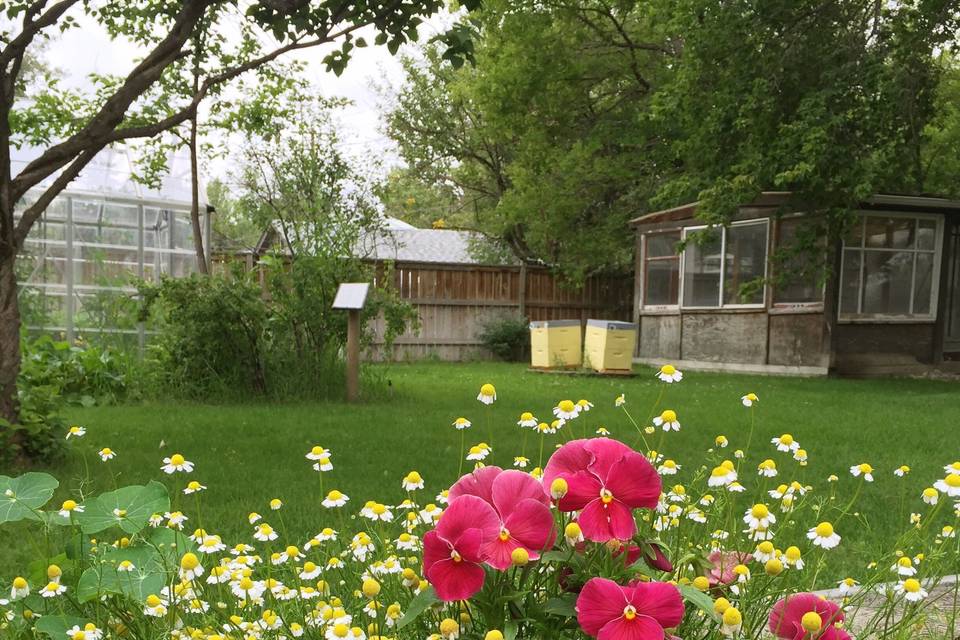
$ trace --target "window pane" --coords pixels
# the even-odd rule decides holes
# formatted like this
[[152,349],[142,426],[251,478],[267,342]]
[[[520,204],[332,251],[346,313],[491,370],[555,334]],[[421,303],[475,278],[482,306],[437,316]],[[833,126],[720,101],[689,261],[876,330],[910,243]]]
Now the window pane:
[[840,312],[844,314],[856,314],[858,310],[859,284],[861,257],[861,251],[848,249],[844,251],[843,260],[843,266],[840,283],[841,295],[841,305]]
[[660,260],[647,261],[646,267],[645,296],[644,304],[649,305],[676,305],[678,301],[679,285],[679,259],[660,259]]
[[934,275],[933,270],[933,254],[918,253],[916,257],[916,265],[914,279],[914,305],[913,312],[916,314],[929,314],[931,309],[931,295],[932,283]]
[[866,247],[906,249],[914,247],[916,218],[866,216]]
[[812,255],[806,250],[798,252],[797,236],[804,223],[798,219],[789,219],[780,221],[779,238],[779,248],[791,252],[787,258],[780,261],[774,268],[780,275],[774,294],[774,302],[779,303],[806,303],[822,301],[823,290],[821,277],[823,272],[823,242],[818,240],[815,245],[818,249],[817,255]]
[[935,250],[936,226],[936,222],[932,220],[922,219],[917,221],[919,226],[918,231],[917,248],[923,250]]
[[680,241],[680,236],[679,232],[664,233],[650,234],[646,236],[646,257],[651,258],[676,256],[676,244]]
[[724,304],[761,304],[764,300],[764,287],[762,282],[765,272],[767,249],[767,223],[733,226],[727,229],[726,253],[724,283],[725,288],[724,297]]
[[901,315],[910,313],[910,292],[913,275],[913,252],[886,252],[864,251],[864,270],[863,313],[871,313]]
[[719,231],[713,234],[710,239],[699,245],[691,240],[684,252],[684,297],[683,304],[687,306],[714,307],[719,306],[721,237]]

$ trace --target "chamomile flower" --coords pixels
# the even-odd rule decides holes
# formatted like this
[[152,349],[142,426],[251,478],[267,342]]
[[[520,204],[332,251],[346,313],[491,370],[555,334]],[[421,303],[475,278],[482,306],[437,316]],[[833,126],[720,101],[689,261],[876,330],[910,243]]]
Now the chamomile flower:
[[12,582],[10,594],[10,600],[15,601],[24,598],[30,594],[29,584],[23,577],[17,576]]
[[471,461],[481,461],[488,457],[491,452],[491,450],[478,444],[470,447],[466,460]]
[[607,437],[610,435],[610,431],[606,428],[602,426],[601,426],[596,429],[595,433],[600,436],[603,437]]
[[680,430],[680,424],[677,420],[677,415],[675,411],[668,409],[661,413],[661,415],[653,418],[652,422],[658,427],[662,427],[665,432]]
[[513,466],[517,468],[524,469],[527,467],[530,462],[529,458],[522,456],[514,456],[514,462]]
[[753,554],[754,558],[761,563],[766,563],[767,561],[776,557],[776,550],[772,542],[768,541],[762,541],[757,546]]
[[617,408],[621,407],[626,404],[625,395],[622,393],[615,398],[615,407]]
[[155,594],[151,594],[146,597],[143,613],[148,616],[155,617],[164,617],[167,613],[167,607],[161,598]]
[[87,623],[82,629],[79,625],[75,625],[69,629],[66,630],[65,635],[71,640],[100,640],[103,636],[103,631],[95,626],[93,623]]
[[912,602],[919,602],[928,597],[928,593],[917,579],[913,578],[908,578],[898,583],[894,588],[896,593],[904,596],[905,600]]
[[349,497],[338,490],[335,489],[328,492],[327,496],[324,499],[321,504],[327,508],[336,508],[344,506],[349,501]]
[[767,459],[758,464],[758,474],[765,477],[775,477],[778,473],[775,462],[771,459]]
[[744,514],[743,521],[749,526],[751,530],[768,529],[772,524],[776,523],[776,517],[764,503],[758,503],[746,510]]
[[283,502],[278,498],[274,498],[269,501],[269,506],[271,510],[280,510],[283,506]]
[[67,587],[61,584],[57,581],[52,581],[52,580],[39,591],[40,595],[45,598],[53,598],[63,594],[67,591]]
[[204,574],[204,569],[197,555],[191,552],[187,552],[181,559],[180,564],[180,570],[179,574],[182,581],[192,581],[198,578]]
[[775,446],[778,451],[785,452],[794,452],[801,447],[791,434],[785,433],[780,436],[771,440],[771,444]]
[[226,549],[226,546],[219,535],[205,535],[197,548],[198,553],[210,554],[222,552]]
[[934,483],[934,488],[952,498],[960,497],[960,474],[954,473],[948,473],[945,478]]
[[932,487],[928,487],[923,490],[921,496],[924,503],[931,505],[936,505],[939,499],[939,493],[936,489]]
[[319,532],[315,537],[315,539],[321,542],[329,541],[333,541],[337,540],[337,531],[329,527],[326,527]]
[[783,554],[783,560],[787,566],[789,566],[799,570],[803,569],[804,565],[800,549],[796,546],[789,546]]
[[78,438],[82,437],[86,434],[86,430],[84,427],[77,425],[72,425],[68,430],[65,439],[69,440],[71,437]]
[[414,470],[409,472],[402,480],[401,484],[405,491],[413,491],[424,488],[424,481],[420,473]]
[[198,493],[208,488],[197,481],[192,481],[183,489],[183,493],[187,495]]
[[841,596],[846,597],[854,592],[859,584],[858,581],[850,577],[846,577],[838,583],[838,590]]
[[757,395],[751,392],[741,397],[741,401],[744,407],[751,407],[759,401]]
[[318,577],[322,573],[322,569],[323,568],[310,561],[304,562],[304,564],[299,574],[299,577],[304,580],[312,580]]
[[718,435],[715,439],[715,446],[721,448],[725,448],[728,446],[729,442],[726,436],[722,435]]
[[537,426],[538,421],[531,412],[523,412],[520,416],[517,425],[524,428],[533,428]]
[[815,527],[810,529],[807,534],[808,539],[812,540],[814,545],[827,550],[837,547],[841,541],[841,537],[836,533],[832,524],[825,521],[820,523]]
[[944,472],[947,474],[951,474],[951,473],[960,475],[960,460],[959,460],[944,466]]
[[319,472],[323,472],[332,470],[333,468],[332,462],[330,460],[329,456],[323,456],[316,461],[312,466],[313,470]]
[[278,538],[278,535],[270,525],[266,523],[260,523],[255,529],[253,536],[256,539],[263,542],[275,540]]
[[411,551],[415,551],[419,550],[419,538],[412,534],[404,532],[399,535],[399,537],[395,540],[395,544],[398,550]]
[[806,466],[808,459],[808,455],[806,450],[802,448],[798,448],[794,453],[793,458],[802,466]]
[[116,457],[115,453],[112,449],[108,447],[104,447],[97,453],[103,462],[106,462]]
[[314,445],[311,449],[305,456],[308,460],[317,461],[324,457],[328,457],[330,455],[330,451],[319,445]]
[[467,418],[463,417],[458,417],[451,425],[458,430],[462,430],[470,428],[472,424]]
[[493,384],[485,383],[481,387],[477,397],[477,400],[486,405],[492,405],[496,400],[496,390]]
[[661,366],[656,375],[661,381],[668,383],[678,382],[682,380],[683,374],[672,365],[670,364],[666,364]]
[[850,467],[850,472],[854,477],[858,477],[862,476],[865,481],[869,482],[873,482],[873,469],[871,465],[867,463],[862,463]]
[[708,486],[712,487],[729,486],[737,480],[738,476],[733,463],[729,461],[725,461],[721,464],[713,469],[708,480]]
[[941,536],[946,539],[953,538],[957,535],[956,534],[954,527],[949,525],[944,525],[941,531]]
[[[176,528],[182,530],[184,523],[189,519],[186,515],[179,511],[172,512],[165,512],[164,516],[167,520],[167,526],[170,528]],[[119,517],[124,517],[119,514],[115,514]]]
[[585,399],[581,399],[576,402],[579,412],[587,412],[593,408],[594,404]]
[[915,575],[918,571],[914,566],[911,558],[907,556],[903,556],[898,558],[896,563],[891,566],[891,571],[896,572],[899,576],[908,577]]
[[168,474],[172,474],[176,472],[183,472],[188,473],[193,471],[194,465],[192,462],[186,460],[183,455],[177,453],[163,460],[164,465],[160,469]]
[[361,511],[361,515],[371,520],[378,521],[388,522],[392,521],[394,517],[392,512],[385,504],[369,501]]
[[69,499],[63,502],[58,513],[61,517],[70,518],[72,513],[80,513],[84,512],[84,508],[82,505],[78,505],[76,501]]
[[561,400],[553,409],[553,414],[558,418],[565,420],[572,420],[578,417],[580,410],[577,404],[570,400]]
[[894,475],[901,478],[906,476],[910,471],[910,467],[906,465],[902,465],[893,471]]
[[657,469],[658,473],[662,475],[675,475],[680,470],[681,466],[671,459],[666,459]]

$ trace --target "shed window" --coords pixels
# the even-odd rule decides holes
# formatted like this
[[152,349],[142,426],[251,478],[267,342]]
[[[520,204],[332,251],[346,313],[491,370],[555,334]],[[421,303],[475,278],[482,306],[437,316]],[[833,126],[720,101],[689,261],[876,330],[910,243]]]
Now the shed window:
[[[801,218],[789,218],[779,221],[778,247],[792,252],[776,263],[774,270],[780,274],[774,292],[774,303],[780,305],[793,305],[823,303],[823,270],[824,264],[808,253],[812,248],[799,249],[804,241],[810,241],[801,237],[804,233],[803,225],[807,223]],[[821,252],[825,249],[822,236],[816,242],[816,251]]]
[[[683,256],[683,306],[690,307],[752,306],[764,304],[764,279],[766,271],[768,236],[768,220],[763,220],[737,223],[714,232],[699,242],[691,240],[686,246]],[[691,227],[685,229],[685,237],[696,231],[703,231],[705,227]]]
[[679,264],[680,258],[676,251],[676,247],[682,237],[679,231],[650,234],[645,235],[644,267],[645,271],[644,306],[674,306],[678,305],[680,273]]
[[864,214],[859,223],[844,241],[840,288],[840,318],[850,319],[889,316],[916,319],[932,319],[935,315],[935,297],[934,277],[939,259],[937,248],[940,235],[938,218],[895,214]]

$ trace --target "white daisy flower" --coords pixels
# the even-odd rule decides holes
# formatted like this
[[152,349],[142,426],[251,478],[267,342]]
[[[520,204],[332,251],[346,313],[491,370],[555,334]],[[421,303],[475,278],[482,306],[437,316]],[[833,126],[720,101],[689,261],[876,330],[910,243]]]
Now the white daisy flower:
[[188,473],[193,471],[194,465],[191,461],[187,461],[181,454],[177,453],[163,460],[164,465],[160,469],[168,474],[172,474],[176,472],[183,472]]
[[51,581],[40,590],[40,595],[45,598],[52,598],[61,595],[67,591],[67,587],[59,583],[59,581]]
[[672,365],[670,364],[664,364],[655,375],[662,381],[668,383],[678,382],[682,380],[683,374]]
[[653,418],[652,422],[658,427],[662,427],[665,432],[680,430],[680,424],[677,420],[677,415],[675,411],[669,409],[664,411],[663,411],[661,415]]
[[402,479],[402,486],[405,491],[412,491],[424,488],[424,481],[420,473],[416,471],[411,471]]
[[580,410],[577,404],[570,400],[562,400],[553,409],[553,413],[555,417],[565,420],[572,420],[578,417]]
[[681,466],[671,459],[666,459],[657,469],[658,473],[662,475],[673,475],[677,474],[681,467]]
[[827,522],[821,522],[815,527],[810,529],[807,534],[808,539],[812,540],[814,545],[827,550],[837,547],[841,541],[841,537],[835,532],[831,523]]
[[872,466],[866,463],[862,463],[850,467],[850,473],[855,477],[859,477],[862,475],[865,481],[869,482],[873,482],[873,470]]
[[71,513],[80,513],[84,512],[84,508],[82,505],[78,505],[75,500],[69,499],[62,503],[61,508],[57,513],[62,517],[70,519]]
[[208,488],[197,481],[191,481],[183,490],[184,495],[188,495],[200,492]]
[[335,508],[344,506],[349,501],[349,497],[341,492],[334,489],[329,492],[321,504],[327,508]]
[[913,578],[908,578],[899,582],[894,588],[896,593],[904,596],[905,600],[912,602],[919,602],[928,597],[928,593],[917,579]]
[[950,473],[945,478],[934,483],[934,488],[952,498],[960,497],[960,474]]
[[82,437],[86,434],[86,430],[84,427],[77,425],[72,425],[68,430],[65,439],[69,440],[72,437],[78,438]]
[[538,421],[531,412],[523,412],[520,416],[518,422],[517,420],[517,425],[523,428],[533,428],[537,426]]
[[253,536],[256,539],[264,542],[278,539],[278,535],[270,525],[266,523],[260,523],[255,529]]
[[775,461],[771,459],[767,459],[758,464],[758,475],[766,477],[774,477],[778,475]]
[[492,405],[496,400],[496,391],[494,385],[485,382],[481,387],[477,397],[477,400],[486,405]]
[[305,456],[308,460],[317,461],[321,460],[322,458],[329,457],[330,451],[319,445],[314,445],[311,449]]
[[915,575],[917,573],[917,569],[913,565],[911,558],[906,556],[901,556],[894,565],[891,566],[891,571],[896,572],[899,576],[908,577]]
[[471,427],[472,423],[467,419],[463,417],[459,417],[451,424],[458,430],[463,430]]
[[800,447],[799,443],[795,440],[791,434],[785,433],[779,437],[771,439],[771,444],[775,445],[778,451],[785,452],[795,452]]
[[855,592],[859,582],[852,578],[848,577],[838,582],[838,590],[841,596],[845,597]]
[[98,453],[98,454],[102,461],[106,462],[116,457],[116,455],[114,451],[108,447],[103,447]]
[[758,402],[758,398],[756,394],[752,393],[749,393],[741,397],[741,401],[744,406],[749,407]]

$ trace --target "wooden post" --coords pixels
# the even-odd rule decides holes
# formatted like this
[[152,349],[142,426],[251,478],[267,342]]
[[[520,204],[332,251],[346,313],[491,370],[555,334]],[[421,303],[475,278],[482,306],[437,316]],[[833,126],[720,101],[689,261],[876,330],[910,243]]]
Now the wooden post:
[[347,401],[351,403],[356,402],[358,398],[359,382],[360,333],[360,309],[350,309],[348,317],[348,326],[346,350],[346,389]]

